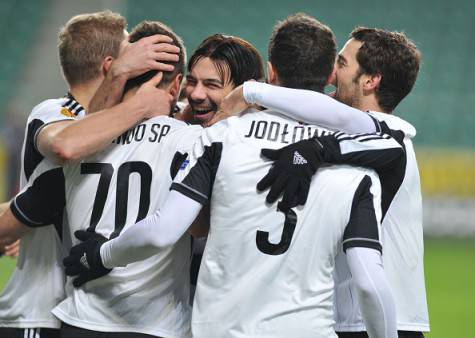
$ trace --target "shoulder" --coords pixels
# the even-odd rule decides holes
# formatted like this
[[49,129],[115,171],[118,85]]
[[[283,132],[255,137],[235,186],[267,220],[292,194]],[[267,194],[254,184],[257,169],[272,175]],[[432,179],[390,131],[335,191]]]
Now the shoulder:
[[29,117],[29,121],[34,120],[40,120],[46,123],[52,120],[72,119],[74,117],[64,105],[67,101],[66,98],[61,98],[57,99],[49,99],[42,102],[34,107],[31,112]]
[[416,130],[414,126],[400,117],[390,114],[372,111],[367,113],[380,122],[384,123],[392,130],[401,130],[407,137],[412,138],[416,135]]

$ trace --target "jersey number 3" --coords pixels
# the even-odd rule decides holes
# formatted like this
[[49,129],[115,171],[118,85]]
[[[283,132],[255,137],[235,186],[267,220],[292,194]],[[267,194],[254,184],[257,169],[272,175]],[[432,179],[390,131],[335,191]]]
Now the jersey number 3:
[[278,210],[285,214],[285,218],[283,230],[280,242],[275,244],[269,241],[269,232],[266,232],[258,230],[256,237],[256,244],[258,249],[262,252],[269,255],[280,255],[285,253],[289,249],[290,245],[295,229],[297,221],[297,216],[295,212],[291,209],[287,211]]
[[[150,190],[152,178],[152,170],[148,163],[137,161],[121,163],[117,173],[117,180],[115,218],[115,228],[110,237],[111,239],[117,237],[125,225],[127,217],[127,207],[129,187],[129,178],[132,173],[137,173],[140,177],[140,186],[139,209],[136,221],[137,222],[145,218],[148,212],[150,203]],[[94,231],[102,215],[106,201],[114,169],[111,163],[81,163],[81,174],[100,174],[100,177],[94,203],[89,227],[88,231]]]

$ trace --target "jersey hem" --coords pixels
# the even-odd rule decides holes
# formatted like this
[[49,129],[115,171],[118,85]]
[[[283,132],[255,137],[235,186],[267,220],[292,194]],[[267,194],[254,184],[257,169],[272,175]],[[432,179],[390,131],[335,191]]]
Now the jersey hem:
[[377,250],[382,254],[382,246],[379,241],[374,240],[370,239],[355,238],[353,239],[348,239],[343,242],[343,250],[346,254],[346,252],[349,248],[356,247],[360,247],[369,248]]
[[[135,327],[131,326],[126,326],[115,323],[110,326],[102,324],[82,321],[72,317],[57,309],[52,310],[52,312],[59,320],[69,325],[84,329],[93,331],[106,332],[125,332],[145,334],[156,336],[161,336],[169,338],[179,338],[188,337],[188,335],[180,335],[174,332],[167,331],[163,330],[140,328]],[[189,336],[191,337],[191,332]]]
[[10,209],[15,218],[22,223],[27,226],[31,228],[37,228],[45,225],[44,224],[44,223],[35,221],[30,219],[20,208],[17,202],[15,197],[10,204]]
[[196,190],[190,187],[189,187],[182,183],[177,183],[175,182],[171,184],[170,190],[175,190],[178,192],[203,205],[207,204],[208,200],[207,196]]
[[[412,323],[398,323],[397,326],[397,330],[399,331],[403,331],[426,332],[430,332],[430,326],[426,324],[418,323],[410,324]],[[335,325],[335,331],[338,332],[359,332],[366,331],[366,330],[365,326],[358,324],[354,325]]]
[[67,121],[72,121],[76,120],[73,118],[69,118],[65,117],[63,118],[45,123],[38,128],[35,133],[33,137],[33,146],[35,150],[41,154],[41,153],[38,149],[37,143],[37,139],[39,134],[45,127],[58,122]]
[[60,329],[61,325],[62,324],[58,321],[24,321],[20,322],[14,321],[0,321],[0,328],[11,328],[24,329],[39,328],[56,329]]

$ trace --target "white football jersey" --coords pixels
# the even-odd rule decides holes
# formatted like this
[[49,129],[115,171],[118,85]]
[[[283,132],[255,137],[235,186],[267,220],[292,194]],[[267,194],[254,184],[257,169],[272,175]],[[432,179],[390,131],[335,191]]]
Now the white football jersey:
[[[76,164],[64,166],[66,194],[66,204],[65,213],[70,232],[69,239],[73,245],[80,243],[73,235],[76,230],[89,229],[109,238],[118,236],[120,232],[160,208],[168,193],[172,180],[171,165],[177,152],[187,153],[203,129],[171,118],[162,116],[147,120],[137,125],[119,137],[103,151]],[[107,332],[135,332],[164,337],[189,337],[191,310],[189,304],[189,265],[191,253],[190,235],[185,234],[175,245],[146,260],[115,269],[109,275],[87,283],[80,288],[73,288],[69,278],[66,290],[67,298],[53,310],[54,314],[67,324],[89,330]]]
[[[271,161],[264,161],[260,154],[262,148],[277,148],[324,132],[314,126],[304,125],[275,113],[265,111],[247,114],[240,118],[230,118],[205,130],[188,158],[189,164],[179,172],[172,188],[201,203],[211,202],[211,225],[200,271],[193,309],[192,324],[193,337],[201,338],[244,337],[313,337],[335,337],[333,306],[333,269],[337,253],[349,247],[360,246],[380,249],[378,227],[381,214],[380,184],[377,175],[371,170],[346,166],[321,168],[313,178],[307,204],[285,212],[279,211],[276,204],[265,204],[265,194],[256,192],[256,184],[271,167]],[[358,151],[358,139],[342,139],[340,146],[342,152]],[[396,141],[383,138],[366,140],[366,144],[379,142],[386,146],[395,147]],[[294,163],[306,161],[298,152],[294,157]]]
[[[60,328],[60,322],[51,314],[51,310],[64,298],[64,287],[65,279],[62,267],[62,260],[64,253],[61,247],[62,227],[61,214],[49,215],[50,222],[38,221],[37,215],[30,213],[31,202],[28,197],[32,189],[49,189],[52,194],[45,203],[55,202],[56,198],[52,192],[63,183],[61,169],[41,155],[36,148],[36,137],[41,129],[48,124],[63,120],[68,120],[84,115],[84,110],[72,96],[63,98],[47,100],[34,107],[27,121],[23,146],[20,183],[23,192],[11,202],[11,210],[20,221],[34,228],[21,238],[20,245],[20,252],[16,267],[10,280],[0,298],[0,327],[23,328]],[[47,227],[52,221],[56,224]]]
[[[385,122],[391,130],[402,130],[405,134],[404,142],[406,157],[406,166],[401,186],[397,191],[387,211],[382,223],[382,234],[381,238],[384,249],[383,254],[383,259],[386,276],[391,287],[396,306],[398,330],[417,331],[430,331],[426,295],[423,262],[423,244],[422,203],[420,181],[416,158],[411,138],[415,136],[416,132],[415,128],[407,122],[395,115],[374,112],[369,113],[381,122]],[[352,296],[355,292],[345,257],[341,255],[337,260],[337,266],[335,275],[336,291],[336,330],[344,332],[349,331],[364,331],[365,328],[356,298]]]

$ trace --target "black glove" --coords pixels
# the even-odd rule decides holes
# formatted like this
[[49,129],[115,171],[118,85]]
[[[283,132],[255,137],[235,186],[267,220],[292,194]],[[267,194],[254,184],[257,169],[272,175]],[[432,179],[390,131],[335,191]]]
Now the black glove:
[[315,138],[300,141],[277,150],[269,149],[262,149],[261,154],[265,157],[275,162],[265,177],[260,180],[257,185],[257,190],[262,191],[270,187],[271,188],[265,200],[269,203],[274,203],[283,192],[283,201],[279,203],[281,210],[287,210],[295,206],[305,204],[307,197],[312,177],[323,161],[322,148],[322,144]]
[[71,248],[69,256],[65,257],[63,261],[65,272],[67,276],[78,276],[73,280],[73,284],[75,287],[79,287],[85,283],[103,276],[109,273],[111,270],[104,267],[100,254],[100,248],[103,243],[107,241],[107,238],[94,232],[82,230],[79,230],[74,233],[76,238],[82,241],[82,242]]

